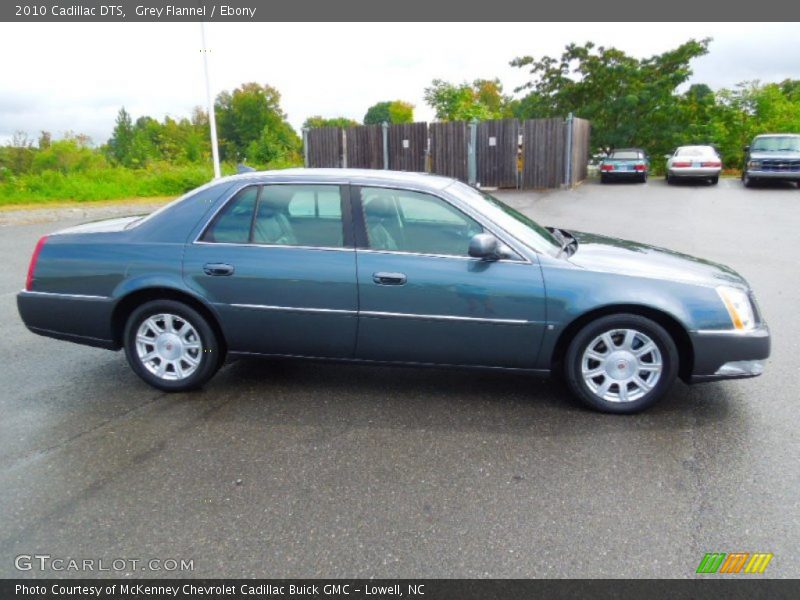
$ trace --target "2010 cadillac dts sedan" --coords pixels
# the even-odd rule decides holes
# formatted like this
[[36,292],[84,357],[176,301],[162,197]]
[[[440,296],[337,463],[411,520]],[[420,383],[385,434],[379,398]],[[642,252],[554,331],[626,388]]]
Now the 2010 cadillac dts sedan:
[[759,375],[770,350],[770,336],[747,282],[729,267],[638,243],[542,226],[489,195],[446,177],[385,171],[296,169],[238,175],[209,183],[148,216],[112,219],[71,228],[41,238],[32,256],[25,289],[18,294],[18,308],[27,328],[38,334],[111,349],[124,348],[131,367],[146,382],[164,391],[182,391],[207,383],[227,356],[258,355],[385,363],[515,369],[541,374],[563,373],[571,390],[589,406],[606,412],[629,413],[644,409],[663,396],[678,375],[689,383]]

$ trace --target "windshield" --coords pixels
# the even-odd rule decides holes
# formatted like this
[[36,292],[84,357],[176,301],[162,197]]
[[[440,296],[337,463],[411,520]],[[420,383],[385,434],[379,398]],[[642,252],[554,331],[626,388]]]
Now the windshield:
[[560,244],[548,230],[530,218],[487,193],[477,190],[461,182],[456,182],[447,188],[447,190],[482,214],[486,216],[519,241],[537,251],[553,256],[557,256],[560,250]]
[[800,152],[800,136],[774,136],[770,137],[760,137],[755,139],[751,147],[751,151],[796,151]]
[[634,151],[616,151],[611,153],[610,158],[616,160],[637,160],[641,159],[641,153]]
[[677,149],[676,156],[688,156],[692,157],[705,156],[716,156],[716,152],[712,147],[708,146],[688,146],[686,147],[682,147]]

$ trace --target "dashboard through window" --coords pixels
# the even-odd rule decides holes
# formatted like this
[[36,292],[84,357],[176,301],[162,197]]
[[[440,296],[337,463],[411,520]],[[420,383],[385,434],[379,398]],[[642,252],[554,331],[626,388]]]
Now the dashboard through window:
[[222,210],[203,236],[203,242],[222,243],[246,243],[268,245],[321,247],[343,247],[342,194],[339,185],[276,185],[250,186],[239,192]]

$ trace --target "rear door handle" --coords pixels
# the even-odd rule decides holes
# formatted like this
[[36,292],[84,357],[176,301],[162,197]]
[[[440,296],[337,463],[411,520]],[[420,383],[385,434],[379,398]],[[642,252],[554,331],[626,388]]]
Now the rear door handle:
[[373,282],[379,285],[403,285],[406,283],[407,279],[406,275],[402,273],[392,272],[377,272],[373,274]]
[[203,269],[206,274],[212,276],[229,276],[233,274],[235,270],[233,265],[228,264],[224,263],[208,263],[204,265]]

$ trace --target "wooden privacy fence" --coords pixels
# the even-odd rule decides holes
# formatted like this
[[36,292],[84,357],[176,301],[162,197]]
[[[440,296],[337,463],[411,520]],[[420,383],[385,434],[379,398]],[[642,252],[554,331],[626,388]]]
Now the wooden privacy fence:
[[311,167],[344,167],[429,172],[455,178],[482,187],[540,189],[574,185],[586,178],[589,149],[590,122],[570,115],[567,119],[556,118],[524,120],[508,119],[466,123],[462,121],[451,122],[369,125],[342,129],[329,127],[304,130],[305,165]]

